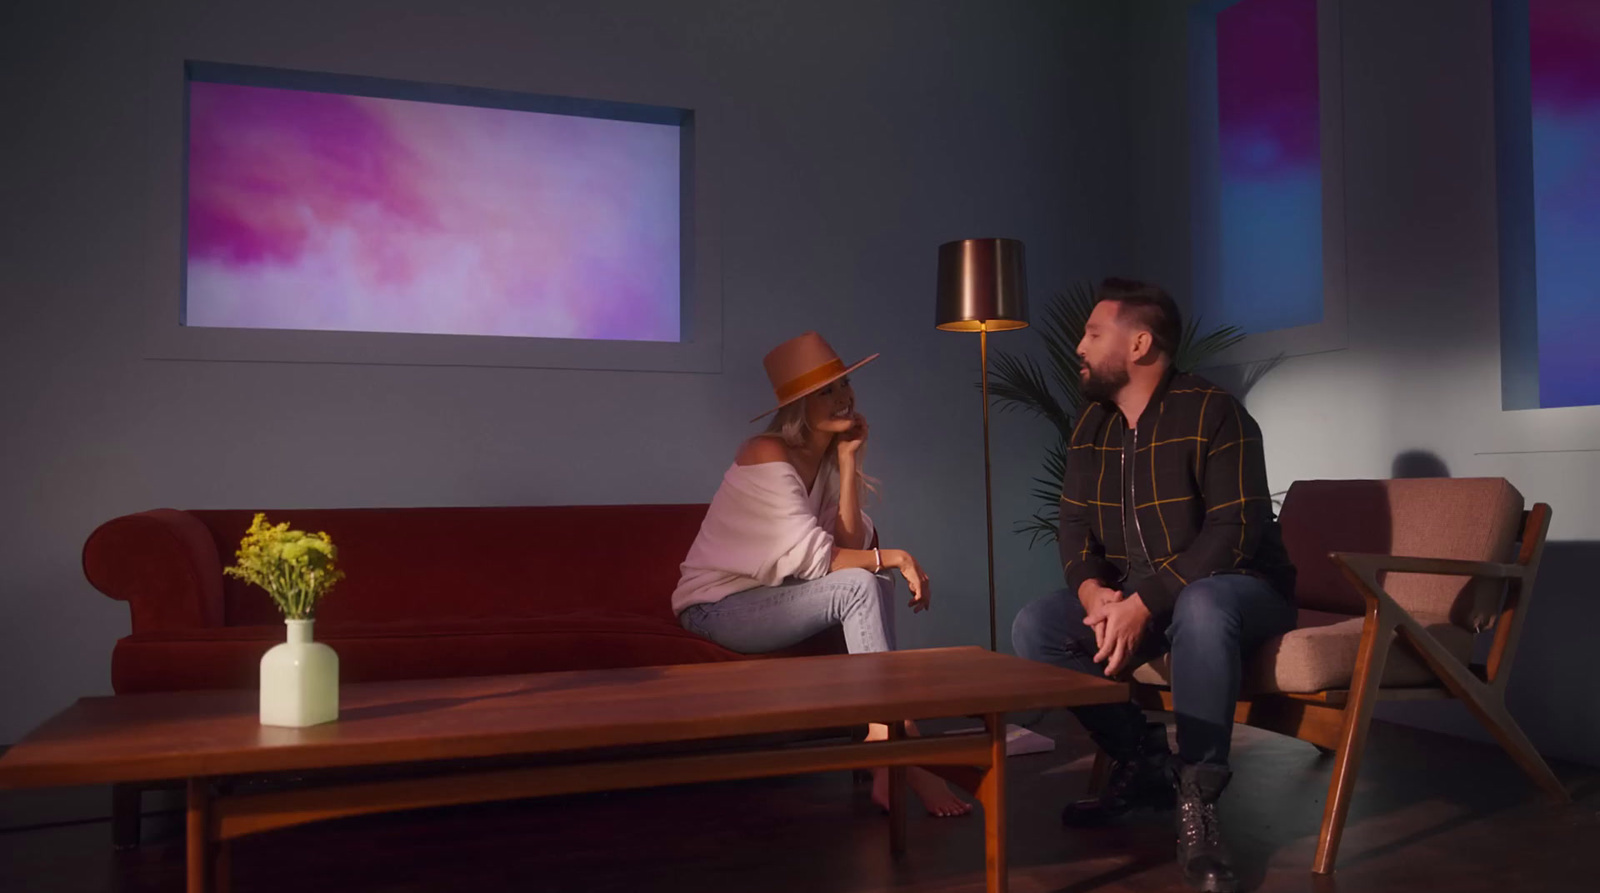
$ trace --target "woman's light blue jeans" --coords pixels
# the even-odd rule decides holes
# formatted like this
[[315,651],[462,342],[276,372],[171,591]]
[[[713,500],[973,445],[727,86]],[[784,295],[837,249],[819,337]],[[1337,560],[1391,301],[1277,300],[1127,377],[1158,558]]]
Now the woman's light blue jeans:
[[679,614],[681,626],[730,650],[747,654],[773,652],[796,644],[832,626],[842,626],[849,653],[869,653],[895,650],[893,599],[896,587],[888,572],[876,573],[858,568],[838,570],[815,580],[792,580],[773,587],[760,587],[732,594],[714,603],[692,605]]

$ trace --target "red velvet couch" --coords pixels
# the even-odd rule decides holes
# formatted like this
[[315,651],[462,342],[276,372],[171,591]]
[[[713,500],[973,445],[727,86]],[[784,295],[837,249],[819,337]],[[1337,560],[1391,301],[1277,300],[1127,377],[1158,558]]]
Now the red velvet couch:
[[[337,650],[343,682],[642,666],[740,659],[744,658],[680,628],[669,605],[680,567],[706,511],[706,505],[629,505],[619,506],[273,510],[267,519],[332,536],[345,577],[318,607],[314,636]],[[131,605],[132,633],[118,641],[112,654],[112,685],[116,693],[256,687],[260,656],[286,635],[280,614],[265,592],[223,573],[252,518],[252,510],[184,511],[161,509],[114,518],[93,531],[83,550],[84,573],[97,590]],[[781,654],[843,652],[842,636],[834,629]]]

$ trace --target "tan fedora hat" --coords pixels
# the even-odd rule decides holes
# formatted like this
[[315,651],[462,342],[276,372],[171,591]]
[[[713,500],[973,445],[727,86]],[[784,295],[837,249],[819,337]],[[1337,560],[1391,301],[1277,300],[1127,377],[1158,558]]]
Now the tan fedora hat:
[[847,367],[825,340],[815,332],[807,332],[781,344],[766,355],[762,362],[779,404],[750,420],[757,421],[845,376],[878,357],[876,353]]

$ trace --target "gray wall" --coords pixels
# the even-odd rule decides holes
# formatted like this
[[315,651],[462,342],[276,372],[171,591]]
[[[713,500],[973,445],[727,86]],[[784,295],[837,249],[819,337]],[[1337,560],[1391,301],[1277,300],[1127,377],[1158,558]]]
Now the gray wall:
[[[1432,453],[1454,477],[1505,476],[1529,500],[1553,504],[1552,539],[1507,695],[1513,712],[1542,751],[1594,763],[1600,753],[1600,668],[1585,651],[1600,618],[1600,598],[1591,573],[1600,549],[1600,407],[1502,412],[1501,407],[1492,41],[1489,0],[1336,0],[1342,7],[1346,234],[1349,314],[1346,349],[1289,359],[1259,382],[1246,401],[1264,429],[1271,486],[1279,492],[1296,479],[1386,477],[1395,472],[1396,459],[1411,450]],[[1181,184],[1171,191],[1142,191],[1135,222],[1136,266],[1181,284],[1188,278],[1185,120],[1182,57],[1184,11],[1179,4],[1141,1],[1135,10],[1137,49],[1159,70],[1135,83],[1135,183]],[[1456,704],[1385,707],[1388,718],[1481,737],[1477,724]]]
[[[105,2],[8,11],[0,30],[0,121],[6,122],[0,183],[0,376],[0,679],[0,742],[10,741],[77,696],[107,692],[109,648],[128,628],[127,609],[88,588],[77,562],[82,539],[108,517],[157,506],[230,507],[671,502],[707,500],[750,416],[768,401],[758,359],[769,346],[807,327],[824,331],[846,356],[885,353],[856,379],[873,428],[872,471],[884,480],[886,501],[874,511],[890,542],[919,552],[936,580],[936,610],[900,620],[906,645],[981,644],[987,637],[975,339],[930,328],[933,248],[946,239],[997,233],[1026,239],[1036,301],[1075,278],[1129,270],[1183,290],[1188,275],[1183,18],[1179,2],[762,3],[758,2],[413,3],[283,3],[266,12],[220,3],[168,4],[158,12]],[[174,44],[198,58],[621,99],[669,90],[719,110],[725,142],[721,184],[724,372],[710,375],[514,369],[145,361],[139,335],[149,290],[152,135],[143,115],[152,67],[179,64]],[[1600,409],[1500,411],[1490,35],[1487,0],[1343,0],[1346,178],[1350,317],[1347,350],[1288,360],[1249,395],[1265,431],[1274,490],[1302,477],[1386,477],[1403,451],[1433,451],[1455,476],[1500,475],[1556,509],[1552,544],[1512,686],[1512,708],[1545,751],[1591,760],[1600,750],[1600,669],[1575,657],[1580,631],[1600,627],[1600,601],[1585,573],[1600,557]],[[1005,531],[1032,508],[1025,495],[1047,432],[1028,419],[998,415],[994,439],[1000,639],[1023,601],[1059,583],[1053,554]],[[1460,709],[1408,706],[1396,718],[1476,735]],[[1034,345],[1024,332],[995,337],[996,347]]]
[[[31,4],[0,25],[4,147],[0,199],[0,378],[0,742],[9,742],[78,696],[109,692],[109,650],[129,628],[127,609],[90,589],[79,568],[80,545],[96,525],[119,514],[153,508],[551,504],[707,501],[752,416],[771,400],[758,361],[768,347],[807,328],[822,330],[848,358],[879,350],[885,356],[857,377],[862,408],[874,424],[869,469],[884,481],[885,502],[874,510],[888,543],[918,552],[936,581],[935,610],[901,620],[903,642],[915,647],[987,640],[976,339],[931,329],[934,248],[945,239],[1003,234],[1027,241],[1032,289],[1041,298],[1074,277],[1106,275],[1129,260],[1125,89],[1114,60],[1128,32],[1117,2],[806,2],[602,0],[587,3],[290,1],[281,3]],[[145,115],[152,72],[183,57],[625,100],[671,92],[719,113],[725,347],[721,374],[660,374],[524,369],[146,361],[139,334],[150,295],[152,166],[171,163]],[[1005,532],[1022,515],[1044,430],[1022,419],[1000,418],[995,437],[1002,627],[1025,599],[1057,583],[1054,555]]]

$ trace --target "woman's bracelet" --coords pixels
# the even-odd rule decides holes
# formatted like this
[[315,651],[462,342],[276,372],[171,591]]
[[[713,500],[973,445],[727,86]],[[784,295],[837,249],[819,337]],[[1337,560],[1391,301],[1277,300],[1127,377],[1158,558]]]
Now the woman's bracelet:
[[881,553],[879,547],[875,546],[873,549],[875,557],[875,561],[876,565],[874,573],[881,573],[883,568],[881,560]]

